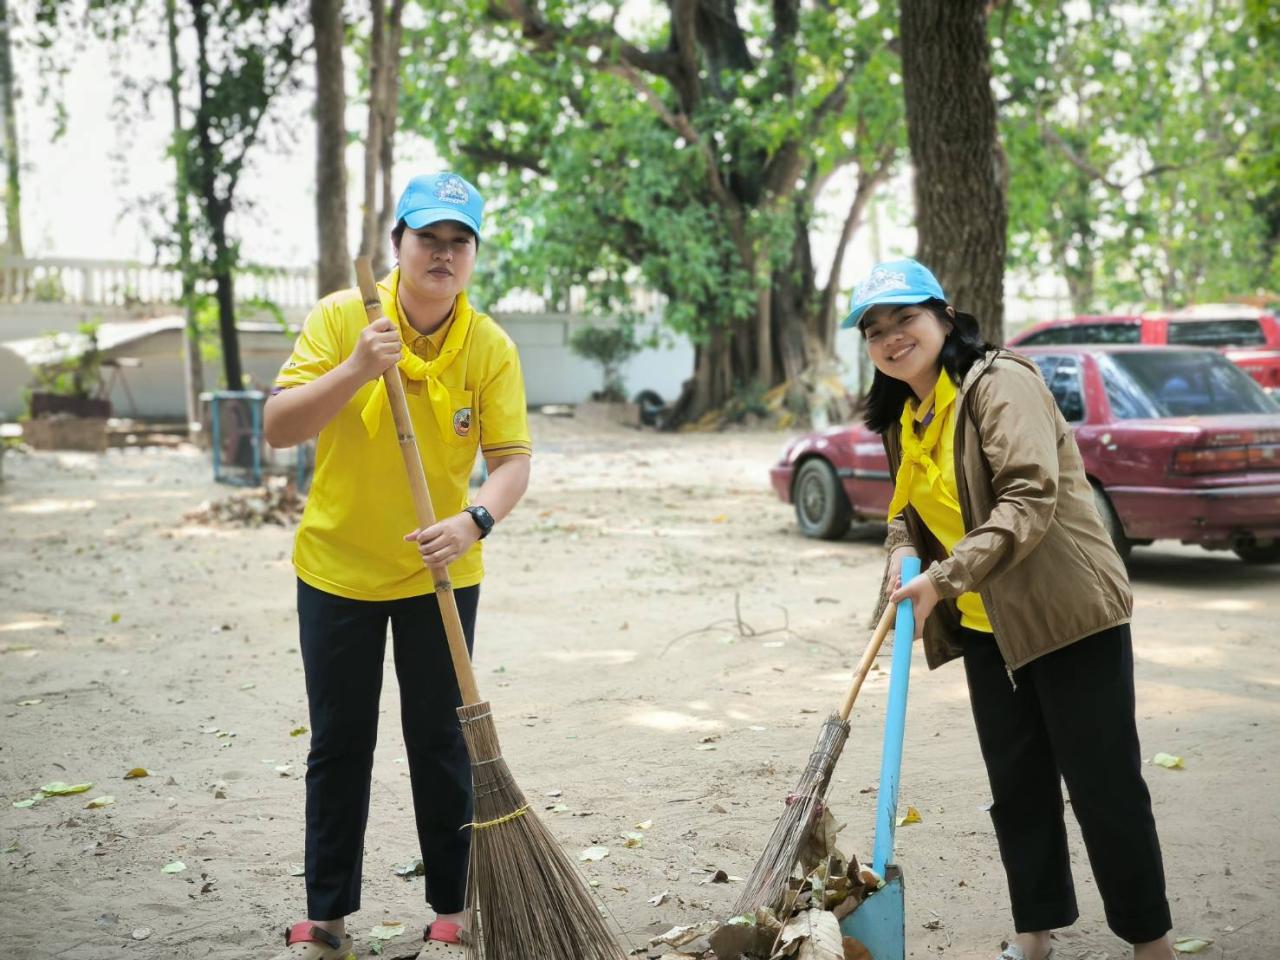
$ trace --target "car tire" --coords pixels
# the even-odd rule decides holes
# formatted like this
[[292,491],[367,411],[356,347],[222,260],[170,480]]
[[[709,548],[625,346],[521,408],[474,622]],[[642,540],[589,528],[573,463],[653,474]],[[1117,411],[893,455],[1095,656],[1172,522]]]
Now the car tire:
[[1095,504],[1104,526],[1117,552],[1122,560],[1127,560],[1131,553],[1134,542],[1128,538],[1120,521],[1107,496],[1100,486],[1094,485],[1093,490]]
[[803,462],[794,479],[792,492],[798,526],[806,537],[829,540],[838,539],[848,531],[852,516],[852,509],[837,475],[830,463],[820,458],[812,458]]
[[1273,564],[1280,563],[1280,539],[1264,545],[1254,544],[1241,544],[1232,548],[1234,553],[1243,561],[1250,564]]

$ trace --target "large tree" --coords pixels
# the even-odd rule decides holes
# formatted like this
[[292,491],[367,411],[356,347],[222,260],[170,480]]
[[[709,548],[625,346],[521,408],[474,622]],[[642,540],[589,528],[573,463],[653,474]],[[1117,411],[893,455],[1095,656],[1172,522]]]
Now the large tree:
[[247,159],[258,142],[268,109],[276,96],[297,83],[296,66],[304,49],[306,33],[300,27],[305,13],[287,0],[239,0],[231,3],[189,0],[192,31],[196,42],[195,73],[197,96],[188,144],[187,166],[193,191],[200,202],[207,236],[206,264],[214,282],[225,378],[228,389],[241,389],[243,381],[236,320],[234,270],[239,260],[238,243],[229,231],[229,221]]
[[1137,18],[1133,6],[1096,2],[1085,8],[1017,1],[993,20],[992,33],[1000,48],[997,78],[1005,90],[1001,119],[1010,156],[1010,265],[1032,270],[1052,269],[1066,278],[1074,310],[1081,313],[1137,305],[1164,306],[1242,295],[1277,286],[1280,213],[1275,138],[1280,129],[1280,92],[1271,76],[1278,29],[1261,9],[1213,0],[1153,0]]
[[368,51],[364,59],[368,106],[364,158],[361,254],[373,258],[375,271],[380,273],[386,268],[390,249],[390,233],[394,201],[393,167],[395,137],[398,119],[404,0],[391,0],[389,7],[384,0],[370,0],[370,32],[367,39]]
[[21,225],[21,186],[19,146],[16,113],[17,94],[12,65],[11,44],[12,21],[7,0],[0,0],[0,128],[0,148],[3,154],[4,177],[3,186],[6,234],[1,248],[8,254],[20,256],[24,253]]
[[560,296],[573,286],[585,287],[602,309],[623,307],[629,287],[643,282],[668,296],[666,320],[696,342],[696,365],[679,409],[687,417],[720,406],[739,391],[795,379],[831,357],[840,263],[820,289],[811,250],[815,198],[835,175],[856,180],[855,200],[841,218],[842,255],[874,189],[889,175],[903,141],[891,15],[870,7],[861,14],[838,2],[786,0],[748,7],[733,0],[674,0],[626,26],[620,1],[445,0],[408,38],[417,55],[405,60],[402,123],[432,139],[443,156],[477,178],[490,199],[497,275],[490,278],[495,289],[522,287]]
[[351,269],[347,233],[347,180],[345,160],[346,145],[344,44],[345,40],[342,0],[309,0],[315,43],[316,89],[316,203],[318,255],[317,286],[320,297],[350,285]]
[[[298,63],[312,36],[304,28],[308,9],[298,0],[178,0],[171,11],[159,0],[37,0],[36,45],[65,70],[63,50],[69,36],[82,42],[86,29],[117,48],[127,65],[141,45],[159,49],[167,45],[173,58],[169,78],[157,78],[153,70],[124,71],[122,94],[116,98],[119,124],[149,109],[150,98],[162,84],[168,84],[177,124],[171,149],[183,152],[178,164],[177,211],[170,211],[165,192],[148,198],[164,208],[169,227],[156,239],[161,247],[182,246],[182,199],[190,196],[199,215],[191,219],[191,266],[197,278],[213,282],[225,380],[228,389],[241,389],[243,377],[237,333],[234,275],[240,259],[238,241],[232,230],[233,212],[239,210],[237,192],[247,163],[262,141],[267,113],[280,94],[298,85]],[[178,61],[184,35],[195,51],[189,66]]]
[[904,90],[911,156],[915,169],[915,206],[919,259],[934,270],[949,298],[964,311],[976,314],[988,341],[1003,342],[1003,285],[1007,219],[1005,163],[998,136],[995,102],[991,88],[987,26],[988,0],[901,0],[901,38]]

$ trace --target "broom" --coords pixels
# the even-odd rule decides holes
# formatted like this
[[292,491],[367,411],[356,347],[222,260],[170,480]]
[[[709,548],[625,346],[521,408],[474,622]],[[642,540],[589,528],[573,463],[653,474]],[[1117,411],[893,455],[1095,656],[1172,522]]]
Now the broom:
[[787,798],[784,812],[777,822],[763,853],[751,873],[733,908],[734,915],[753,914],[760,906],[777,910],[782,903],[792,871],[822,811],[822,805],[833,770],[849,734],[849,720],[855,700],[877,654],[894,621],[895,605],[888,604],[855,670],[841,708],[825,720],[813,750],[795,788]]
[[[536,815],[514,780],[503,757],[489,704],[480,699],[446,565],[430,567],[463,705],[457,710],[471,759],[475,799],[469,862],[466,956],[474,960],[619,960],[624,954],[606,928],[597,907],[574,866]],[[398,368],[394,365],[383,374],[420,529],[432,526],[436,520]],[[367,316],[371,323],[384,317],[369,258],[361,257],[355,260],[356,276]]]

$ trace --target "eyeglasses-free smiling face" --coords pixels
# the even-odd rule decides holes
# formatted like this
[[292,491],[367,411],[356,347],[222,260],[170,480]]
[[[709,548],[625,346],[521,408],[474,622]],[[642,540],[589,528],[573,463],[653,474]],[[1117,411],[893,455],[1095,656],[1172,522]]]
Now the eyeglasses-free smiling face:
[[869,309],[862,326],[869,355],[875,368],[885,375],[908,383],[919,397],[927,394],[936,380],[940,363],[940,356],[947,334],[953,329],[950,322],[939,318],[933,310],[923,305],[881,305]]
[[451,221],[442,221],[416,229],[406,228],[401,237],[397,252],[400,268],[400,283],[410,287],[416,295],[426,300],[442,300],[454,297],[465,289],[475,267],[477,248],[474,234],[462,224]]

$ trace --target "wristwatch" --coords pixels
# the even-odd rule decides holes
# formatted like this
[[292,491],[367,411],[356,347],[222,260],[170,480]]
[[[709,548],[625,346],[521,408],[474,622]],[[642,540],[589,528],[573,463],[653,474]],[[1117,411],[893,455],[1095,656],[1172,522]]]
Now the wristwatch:
[[479,539],[483,540],[492,530],[495,524],[494,518],[484,506],[474,505],[465,508],[465,512],[469,514],[479,529],[480,533]]

